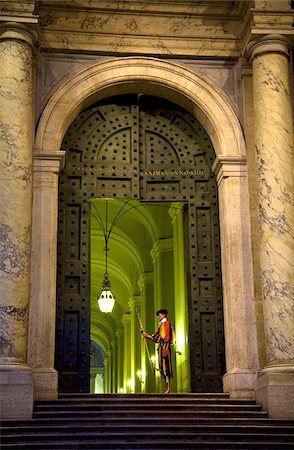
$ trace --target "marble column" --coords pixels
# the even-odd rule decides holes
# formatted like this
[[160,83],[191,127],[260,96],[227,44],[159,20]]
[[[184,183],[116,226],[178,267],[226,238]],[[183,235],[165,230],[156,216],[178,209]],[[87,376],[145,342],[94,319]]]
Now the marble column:
[[257,162],[258,206],[260,237],[260,261],[266,347],[266,363],[257,380],[257,399],[262,402],[264,409],[268,410],[270,417],[294,417],[294,281],[294,162],[293,139],[293,124],[288,62],[290,45],[285,37],[277,35],[268,35],[250,43],[249,50],[251,55],[253,78],[255,144]]
[[36,400],[45,400],[56,399],[58,395],[58,384],[57,373],[54,367],[55,345],[56,284],[57,225],[58,205],[58,175],[64,156],[64,151],[58,151],[47,154],[35,150],[34,159],[33,204],[32,227],[32,252],[31,275],[31,286],[29,320],[28,353],[28,363],[33,372],[34,394]]
[[27,343],[30,276],[31,239],[32,229],[32,160],[33,138],[33,102],[34,98],[33,81],[33,49],[37,35],[33,30],[20,24],[2,23],[0,31],[0,87],[0,120],[1,126],[0,143],[1,209],[0,225],[1,229],[0,238],[1,253],[0,267],[1,304],[0,308],[1,332],[0,365],[1,409],[1,418],[28,418],[32,416],[33,394],[32,373],[27,364]]

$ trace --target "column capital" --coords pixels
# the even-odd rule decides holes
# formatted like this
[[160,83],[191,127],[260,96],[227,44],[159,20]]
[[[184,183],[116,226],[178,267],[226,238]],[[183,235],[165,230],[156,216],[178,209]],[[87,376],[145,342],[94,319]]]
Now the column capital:
[[155,262],[161,252],[168,251],[172,250],[173,246],[173,238],[163,238],[165,239],[160,239],[154,243],[150,253],[151,255],[152,261]]
[[139,295],[135,296],[134,296],[129,300],[128,304],[131,311],[132,311],[137,307],[141,307],[142,303],[142,297]]
[[132,323],[131,322],[131,318],[132,318],[130,313],[126,313],[122,316],[121,320],[124,327],[128,324]]
[[174,202],[170,208],[169,209],[169,214],[172,220],[173,225],[175,221],[179,215],[180,214],[182,213],[184,204],[183,202]]
[[118,345],[117,338],[116,338],[112,340],[111,343],[111,349],[114,350],[117,348],[117,343]]
[[249,42],[247,49],[251,60],[257,56],[267,53],[279,53],[285,55],[289,60],[290,52],[292,46],[291,42],[286,36],[280,35],[276,35],[266,35]]
[[0,40],[17,40],[27,42],[30,46],[34,47],[38,39],[38,33],[36,25],[26,25],[21,23],[11,22],[0,22]]
[[115,333],[118,340],[120,339],[123,333],[123,328],[119,328],[115,331],[117,332]]
[[235,157],[223,155],[218,155],[215,160],[212,166],[212,171],[216,176],[216,181],[219,186],[223,180],[223,179],[231,177],[247,177],[247,161],[245,156],[237,156]]
[[141,274],[138,281],[138,285],[140,289],[141,292],[145,284],[150,283],[154,283],[154,272],[145,272]]
[[65,156],[66,152],[61,150],[49,152],[45,152],[38,150],[34,150],[34,171],[59,173],[63,169],[65,161]]

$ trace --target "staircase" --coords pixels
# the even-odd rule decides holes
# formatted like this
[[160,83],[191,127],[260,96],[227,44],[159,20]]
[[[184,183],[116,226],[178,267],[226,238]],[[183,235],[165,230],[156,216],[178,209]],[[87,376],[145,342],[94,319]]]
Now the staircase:
[[294,449],[294,421],[286,420],[271,420],[254,401],[230,399],[227,394],[193,394],[113,395],[65,394],[55,401],[36,401],[32,420],[6,420],[1,423],[1,449],[41,449],[63,449],[117,449],[180,449],[262,449],[267,450]]

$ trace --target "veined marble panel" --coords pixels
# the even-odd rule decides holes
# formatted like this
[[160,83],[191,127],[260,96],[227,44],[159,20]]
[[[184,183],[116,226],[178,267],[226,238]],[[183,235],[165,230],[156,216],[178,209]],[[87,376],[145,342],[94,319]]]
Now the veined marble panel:
[[[255,104],[255,145],[257,158],[258,202],[261,245],[260,257],[261,263],[261,275],[264,305],[264,311],[267,348],[267,364],[282,364],[293,360],[293,345],[294,327],[293,323],[294,309],[293,303],[294,291],[294,184],[293,169],[294,165],[293,150],[293,129],[288,74],[288,63],[281,40],[280,47],[273,47],[277,52],[262,53],[253,59],[254,86]],[[266,43],[271,51],[270,44],[278,46],[278,41],[268,39]]]
[[22,361],[26,361],[26,344],[29,280],[30,258],[31,224],[32,186],[32,124],[30,118],[32,118],[32,50],[28,44],[19,40],[2,40],[0,47],[1,68],[0,79],[1,90],[0,97],[0,126],[1,130],[0,143],[1,201],[0,234],[0,273],[1,299],[0,318],[2,334],[2,340],[1,357],[15,358]]

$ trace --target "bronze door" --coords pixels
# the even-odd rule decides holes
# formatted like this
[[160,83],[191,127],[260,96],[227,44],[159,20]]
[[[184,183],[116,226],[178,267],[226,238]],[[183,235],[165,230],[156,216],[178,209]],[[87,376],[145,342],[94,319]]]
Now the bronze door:
[[211,167],[215,157],[213,147],[205,130],[195,118],[174,104],[159,98],[142,95],[132,95],[113,98],[93,105],[84,111],[75,119],[64,138],[62,149],[66,151],[66,165],[60,176],[59,201],[58,262],[56,360],[56,368],[59,374],[59,391],[64,392],[89,392],[89,325],[90,321],[89,300],[89,197],[115,197],[121,199],[135,199],[147,202],[174,201],[185,202],[186,266],[190,323],[191,371],[192,392],[215,392],[223,390],[221,381],[224,369],[224,341],[221,284],[217,189]]

